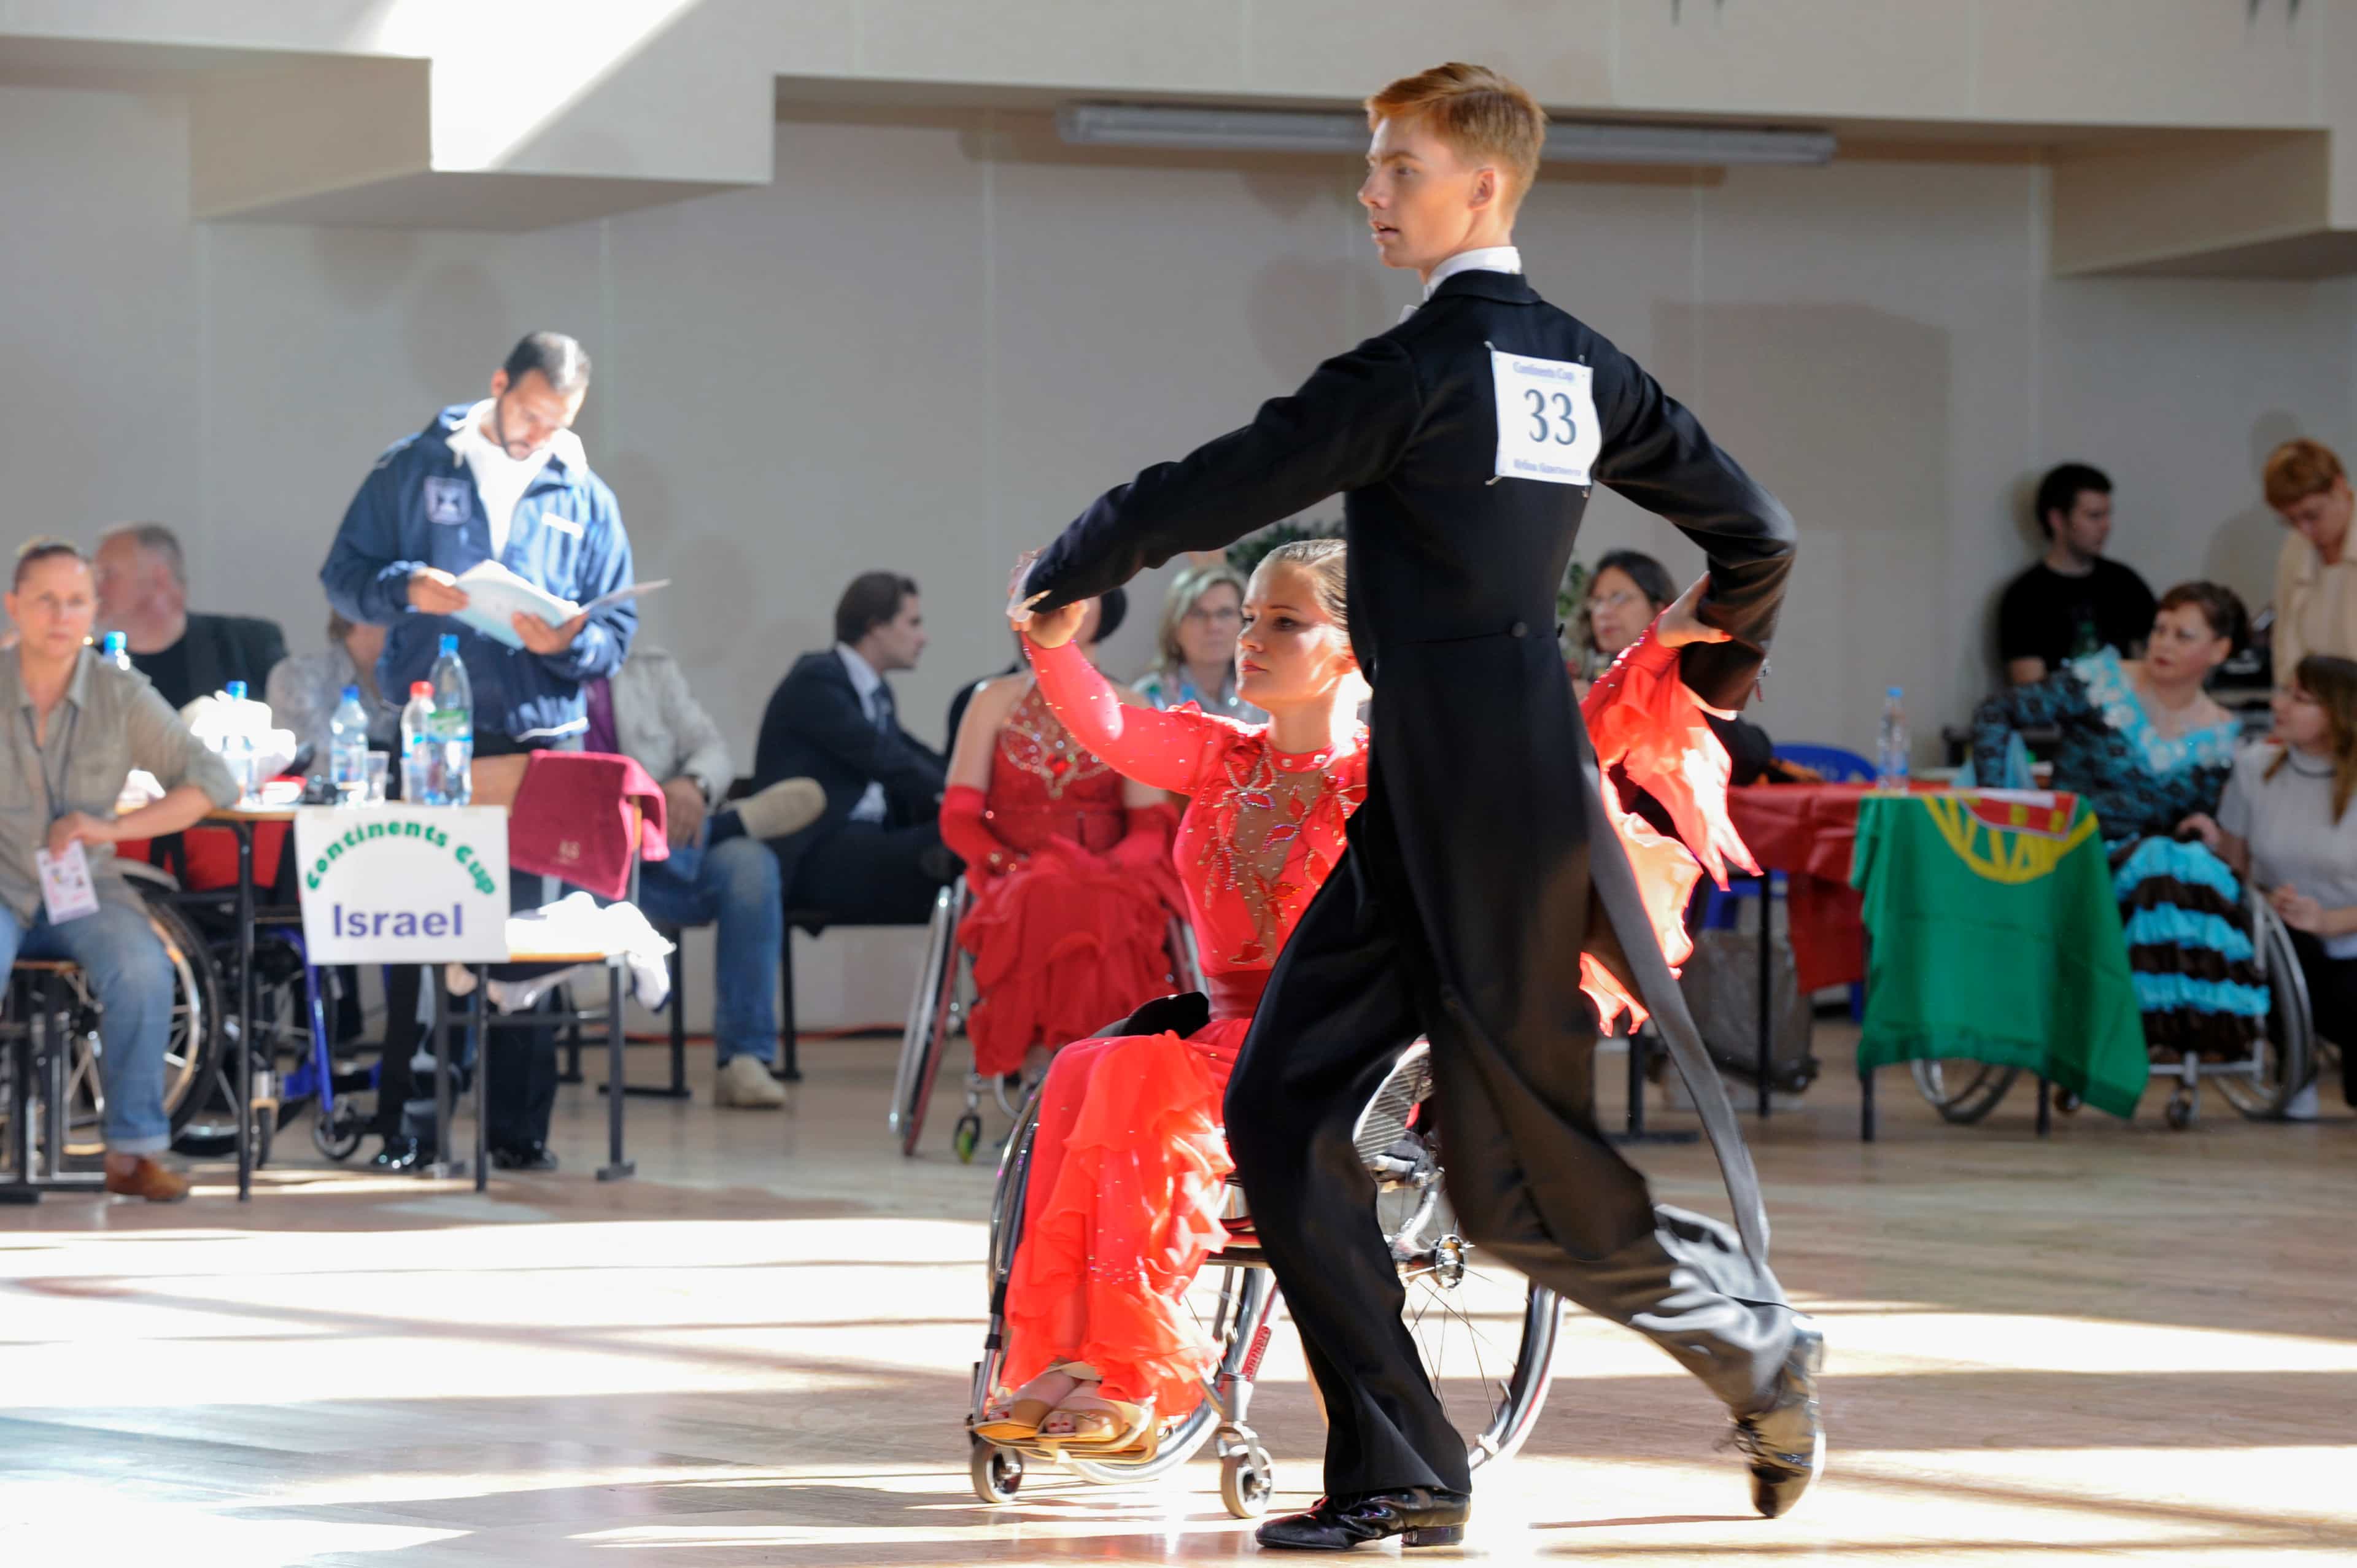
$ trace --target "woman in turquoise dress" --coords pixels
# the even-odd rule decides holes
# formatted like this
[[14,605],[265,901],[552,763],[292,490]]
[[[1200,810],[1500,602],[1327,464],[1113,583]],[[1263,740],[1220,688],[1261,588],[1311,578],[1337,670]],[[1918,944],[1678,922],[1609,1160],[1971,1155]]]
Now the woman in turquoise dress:
[[2069,661],[2049,679],[1993,696],[1977,710],[1973,731],[1975,776],[1985,780],[2005,779],[2009,739],[2020,730],[2056,730],[2052,788],[2080,794],[2093,806],[2115,867],[2115,881],[2148,1047],[2157,1053],[2231,1059],[2246,1054],[2263,1028],[2269,995],[2257,968],[2240,881],[2225,862],[2201,843],[2175,836],[2190,815],[2214,812],[2241,739],[2238,721],[2203,693],[2205,680],[2242,644],[2248,622],[2240,598],[2222,585],[2197,581],[2174,587],[2161,598],[2145,658],[2125,661],[2110,648]]

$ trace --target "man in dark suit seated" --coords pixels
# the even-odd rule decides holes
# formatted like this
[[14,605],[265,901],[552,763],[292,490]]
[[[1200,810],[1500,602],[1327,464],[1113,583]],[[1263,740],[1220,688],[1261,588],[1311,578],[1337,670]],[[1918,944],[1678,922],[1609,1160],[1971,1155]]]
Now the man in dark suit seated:
[[263,618],[188,612],[185,555],[174,532],[159,522],[118,525],[102,535],[93,556],[100,629],[123,630],[133,666],[146,676],[166,703],[177,711],[196,698],[222,691],[231,681],[243,681],[258,699],[273,668],[285,657],[285,637],[277,623]]
[[827,796],[824,812],[814,824],[771,843],[779,856],[788,907],[823,910],[834,919],[871,923],[917,923],[925,920],[939,888],[960,874],[960,862],[941,842],[937,813],[945,782],[946,758],[909,735],[899,724],[888,674],[915,668],[926,642],[916,582],[896,572],[861,574],[845,591],[836,607],[834,647],[801,656],[771,697],[760,725],[754,772],[757,787],[802,775],[817,779]]

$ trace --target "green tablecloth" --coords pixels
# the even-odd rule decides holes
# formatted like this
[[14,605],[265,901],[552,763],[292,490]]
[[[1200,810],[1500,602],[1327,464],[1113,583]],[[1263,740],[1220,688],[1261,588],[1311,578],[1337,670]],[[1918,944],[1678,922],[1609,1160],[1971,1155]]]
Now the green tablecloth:
[[1867,1006],[1859,1047],[1860,1069],[1913,1059],[1966,1058],[2037,1071],[2112,1115],[2130,1116],[2147,1079],[2147,1052],[2107,861],[2092,808],[2072,794],[1984,791],[1870,797],[1862,803],[1852,874],[1869,940]]

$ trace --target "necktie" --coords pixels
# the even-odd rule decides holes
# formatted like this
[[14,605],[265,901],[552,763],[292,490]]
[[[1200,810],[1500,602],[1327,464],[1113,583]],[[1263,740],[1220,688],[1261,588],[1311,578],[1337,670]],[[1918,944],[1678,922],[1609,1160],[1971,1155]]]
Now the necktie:
[[873,714],[875,725],[880,735],[889,736],[894,727],[894,712],[893,700],[888,685],[879,684],[875,690],[873,701]]

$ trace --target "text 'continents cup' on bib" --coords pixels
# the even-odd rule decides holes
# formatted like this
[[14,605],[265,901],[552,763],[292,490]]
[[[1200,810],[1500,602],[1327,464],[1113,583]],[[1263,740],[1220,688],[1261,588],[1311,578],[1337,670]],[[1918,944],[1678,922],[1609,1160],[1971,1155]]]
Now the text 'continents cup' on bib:
[[306,947],[315,963],[497,961],[507,959],[506,923],[509,911],[508,817],[503,808],[387,806],[361,811],[334,808],[307,809],[296,813],[295,836]]

